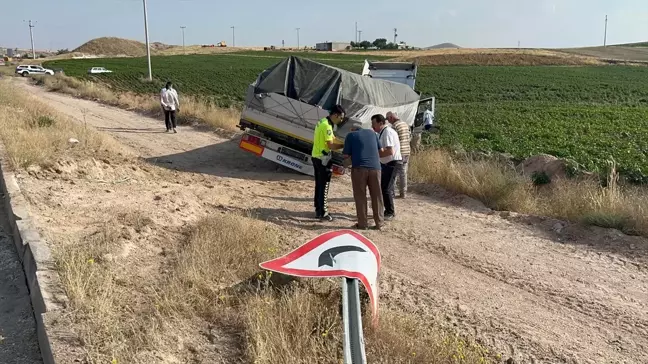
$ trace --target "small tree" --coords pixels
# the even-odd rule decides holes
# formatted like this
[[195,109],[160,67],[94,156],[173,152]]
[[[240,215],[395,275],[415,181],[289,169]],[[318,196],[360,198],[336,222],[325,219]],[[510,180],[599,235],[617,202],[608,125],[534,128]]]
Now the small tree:
[[384,38],[379,38],[375,40],[374,40],[373,44],[376,48],[380,49],[384,49],[385,48],[387,44],[387,40]]
[[56,55],[60,55],[70,53],[70,52],[67,48],[65,49],[61,49],[57,50]]
[[361,48],[366,49],[367,49],[372,46],[372,43],[368,41],[365,40],[365,41],[360,42],[359,45]]

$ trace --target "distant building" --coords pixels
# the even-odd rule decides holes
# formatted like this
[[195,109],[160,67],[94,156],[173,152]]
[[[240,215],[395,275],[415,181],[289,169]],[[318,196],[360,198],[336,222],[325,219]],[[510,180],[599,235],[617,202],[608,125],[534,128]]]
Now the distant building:
[[8,48],[7,47],[6,54],[8,57],[12,57],[17,56],[14,53],[14,49]]
[[351,46],[349,42],[325,42],[321,43],[317,43],[315,48],[319,51],[339,51],[348,49]]

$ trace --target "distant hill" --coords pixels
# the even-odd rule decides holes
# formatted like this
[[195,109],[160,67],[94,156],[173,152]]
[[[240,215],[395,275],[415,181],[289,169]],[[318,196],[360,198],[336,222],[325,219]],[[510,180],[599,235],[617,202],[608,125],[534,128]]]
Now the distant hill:
[[[146,47],[144,43],[137,41],[114,37],[103,37],[99,38],[93,39],[73,50],[73,52],[93,55],[116,56],[142,56],[146,55]],[[175,47],[157,42],[150,43],[152,53],[153,52],[159,51]]]
[[434,49],[440,49],[459,48],[463,48],[453,43],[442,43],[440,44],[439,44],[425,48],[423,48],[427,50]]

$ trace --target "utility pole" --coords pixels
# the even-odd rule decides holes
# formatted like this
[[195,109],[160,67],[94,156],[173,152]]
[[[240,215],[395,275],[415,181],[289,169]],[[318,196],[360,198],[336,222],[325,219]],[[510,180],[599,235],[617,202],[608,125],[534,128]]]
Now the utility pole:
[[358,42],[362,42],[362,35],[361,37],[362,33],[362,30],[359,30],[358,33]]
[[607,31],[608,16],[606,14],[605,20],[605,24],[604,41],[604,47],[606,47]]
[[357,44],[358,40],[358,35],[357,20],[355,23],[355,41]]
[[[32,23],[32,20],[29,20],[28,23],[29,28],[30,32],[31,45],[32,49],[32,55],[33,59],[36,59],[34,43],[33,34],[33,30],[31,30],[35,27]],[[24,20],[23,21],[24,23]]]
[[184,29],[185,31],[186,26],[180,26],[180,27],[182,30],[182,40],[183,52],[186,56],[185,43],[185,34]]
[[233,40],[232,42],[232,46],[235,47],[235,26],[231,26],[232,32],[232,36]]
[[299,32],[300,28],[296,28],[297,34],[297,47],[298,51],[300,49],[300,45]]
[[397,28],[392,29],[394,30],[394,44],[397,44]]
[[520,49],[520,42],[518,39],[518,49]]
[[150,50],[149,39],[148,28],[147,9],[147,5],[146,0],[143,0],[144,20],[145,26],[145,30],[146,46],[147,52],[148,74],[148,80],[152,82],[152,72],[151,63]]

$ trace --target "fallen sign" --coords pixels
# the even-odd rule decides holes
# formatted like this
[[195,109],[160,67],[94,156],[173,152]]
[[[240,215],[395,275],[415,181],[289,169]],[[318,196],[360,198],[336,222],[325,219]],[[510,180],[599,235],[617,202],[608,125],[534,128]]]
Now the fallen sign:
[[378,317],[378,293],[377,278],[380,267],[380,254],[375,244],[361,234],[351,230],[337,230],[320,235],[284,256],[260,264],[261,268],[284,274],[301,277],[344,277],[342,285],[343,293],[344,353],[345,364],[366,363],[360,305],[358,281],[362,282],[370,297],[374,324]]

